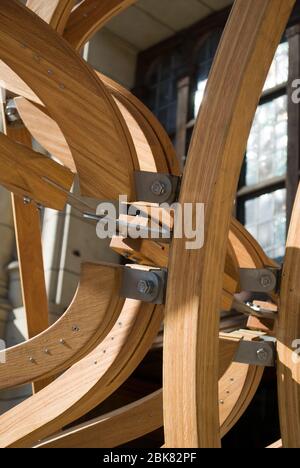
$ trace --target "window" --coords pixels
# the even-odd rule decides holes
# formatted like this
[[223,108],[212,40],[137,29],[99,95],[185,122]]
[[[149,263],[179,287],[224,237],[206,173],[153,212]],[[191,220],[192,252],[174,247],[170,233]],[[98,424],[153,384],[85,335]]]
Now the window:
[[284,254],[284,250],[286,234],[286,193],[285,182],[287,170],[288,152],[288,117],[286,88],[288,79],[288,55],[289,51],[287,42],[283,42],[278,48],[265,84],[261,101],[256,113],[248,143],[244,168],[240,183],[240,190],[238,194],[238,215],[249,231],[260,244],[271,258],[280,259]]
[[177,84],[181,63],[181,55],[176,52],[171,55],[167,55],[162,57],[152,64],[148,73],[147,80],[147,93],[146,102],[148,106],[160,121],[171,137],[175,133],[176,129],[177,101]]
[[[300,116],[298,108],[287,98],[292,89],[288,82],[299,77],[300,65],[300,34],[299,30],[300,18],[300,8],[297,8],[290,19],[286,34],[287,38],[283,39],[277,50],[265,84],[259,106],[256,113],[248,143],[237,196],[236,215],[263,247],[268,255],[275,259],[280,259],[284,253],[287,222],[290,215],[299,180],[300,170]],[[190,28],[188,32],[179,33],[172,38],[141,54],[139,59],[137,87],[138,96],[148,104],[164,125],[176,146],[179,159],[184,165],[197,114],[204,95],[208,77],[219,42],[230,11],[229,9],[211,17]]]
[[221,38],[222,32],[221,30],[216,30],[207,38],[200,48],[197,57],[197,85],[194,100],[194,118],[196,118],[203,98],[209,74],[213,61],[215,55],[218,47],[219,42]]

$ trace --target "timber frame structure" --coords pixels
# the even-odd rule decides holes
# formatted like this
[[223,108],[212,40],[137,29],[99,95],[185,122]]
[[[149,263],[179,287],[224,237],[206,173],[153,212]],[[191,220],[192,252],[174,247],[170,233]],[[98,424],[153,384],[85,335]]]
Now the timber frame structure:
[[[0,134],[0,184],[11,191],[25,308],[30,340],[0,353],[0,387],[6,389],[33,382],[34,395],[0,416],[0,448],[117,447],[163,426],[166,448],[219,448],[222,438],[236,423],[249,405],[259,385],[266,365],[277,365],[280,419],[282,442],[276,442],[276,447],[300,448],[300,362],[295,357],[294,342],[300,338],[300,192],[296,198],[290,225],[283,269],[267,257],[259,245],[231,215],[249,132],[272,59],[296,0],[236,0],[228,20],[209,79],[204,100],[197,119],[186,165],[182,174],[172,142],[153,114],[131,93],[110,79],[93,70],[81,57],[80,52],[85,43],[111,18],[132,4],[134,0],[84,0],[77,7],[74,0],[28,0],[25,7],[15,0],[0,0],[0,80],[9,95],[14,97],[15,109],[20,118],[17,125],[9,119],[3,103],[4,134]],[[152,200],[140,197],[136,175],[150,172],[154,178],[152,194],[157,198],[156,215],[161,220],[160,196],[166,192],[162,179],[179,181],[176,195],[180,204],[205,205],[204,246],[195,250],[186,250],[186,238],[172,238],[168,244],[159,239],[144,239],[139,243],[116,234],[110,247],[131,261],[127,266],[83,263],[79,287],[71,306],[54,325],[48,327],[48,308],[43,267],[39,205],[62,211],[67,203],[78,203],[86,210],[94,200],[116,200],[125,193],[130,203],[146,213]],[[96,407],[122,385],[146,355],[164,322],[163,364],[163,388],[134,403],[83,424],[64,429]],[[225,313],[235,308],[261,323],[261,330],[237,329],[229,333],[220,331],[220,312]],[[260,290],[262,286],[270,296],[258,309],[239,300],[243,291]],[[167,271],[165,300],[154,300],[148,278]],[[32,136],[56,158],[51,160],[31,149]],[[137,290],[133,294],[124,278],[141,275]],[[71,194],[75,175],[79,178],[81,199]],[[129,223],[129,215],[119,222]]]

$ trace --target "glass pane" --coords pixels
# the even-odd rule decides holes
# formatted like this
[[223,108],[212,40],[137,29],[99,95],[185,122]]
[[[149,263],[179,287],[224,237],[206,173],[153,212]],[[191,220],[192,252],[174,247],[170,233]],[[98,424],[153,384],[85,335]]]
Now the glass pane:
[[287,129],[287,96],[282,96],[270,102],[260,106],[257,110],[248,142],[246,161],[246,185],[251,186],[274,177],[285,175],[287,167],[287,148],[288,144]]
[[198,113],[200,106],[202,102],[208,77],[213,61],[215,55],[221,38],[222,32],[221,30],[217,30],[203,43],[199,50],[197,60],[198,67],[197,76],[198,82],[194,100],[194,116],[196,117]]
[[286,189],[281,189],[274,192],[266,194],[254,199],[249,200],[245,204],[245,224],[248,231],[255,237],[266,253],[268,255],[272,258],[279,258],[284,256],[286,233]]
[[195,94],[194,109],[194,113],[195,117],[197,116],[199,109],[203,99],[206,86],[208,80],[206,79],[202,81],[197,82],[199,83],[198,84],[197,90]]
[[289,50],[288,41],[280,44],[277,50],[270,70],[264,87],[264,91],[269,90],[287,82],[288,80],[288,74],[289,54]]

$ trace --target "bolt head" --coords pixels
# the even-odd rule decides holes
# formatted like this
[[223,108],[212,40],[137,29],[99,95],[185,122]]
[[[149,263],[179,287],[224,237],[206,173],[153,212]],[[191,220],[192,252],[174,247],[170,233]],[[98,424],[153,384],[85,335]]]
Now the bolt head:
[[27,205],[31,204],[31,200],[30,197],[26,196],[24,196],[23,199],[24,205]]
[[137,289],[139,293],[144,295],[151,294],[154,288],[154,284],[150,281],[145,280],[141,280],[138,282]]
[[257,356],[259,361],[262,362],[266,362],[269,356],[269,355],[266,349],[262,348],[261,348],[257,350]]
[[260,283],[263,288],[269,288],[271,285],[272,284],[271,279],[268,275],[263,275],[260,279]]
[[158,180],[154,181],[151,187],[151,192],[156,196],[161,196],[165,194],[166,192],[166,188],[165,184],[160,181],[161,180]]

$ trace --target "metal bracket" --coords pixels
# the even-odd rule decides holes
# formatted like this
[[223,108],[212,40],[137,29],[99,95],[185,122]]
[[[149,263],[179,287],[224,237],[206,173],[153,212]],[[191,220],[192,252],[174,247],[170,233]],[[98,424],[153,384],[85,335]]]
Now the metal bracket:
[[124,297],[137,300],[144,302],[156,304],[164,304],[167,281],[167,270],[163,269],[152,269],[147,271],[145,270],[123,267],[123,275],[120,293],[121,297]]
[[171,204],[177,200],[178,193],[181,179],[180,177],[168,174],[155,173],[142,171],[135,171],[134,176],[137,200],[152,203],[159,203],[157,204],[167,203]]
[[240,269],[240,281],[241,289],[245,291],[261,293],[269,293],[277,290],[278,288],[280,276],[280,269],[272,268],[267,268],[263,269]]
[[274,367],[276,362],[276,339],[271,337],[265,336],[259,341],[250,341],[242,340],[234,358],[234,362],[251,365],[258,366],[270,367]]

